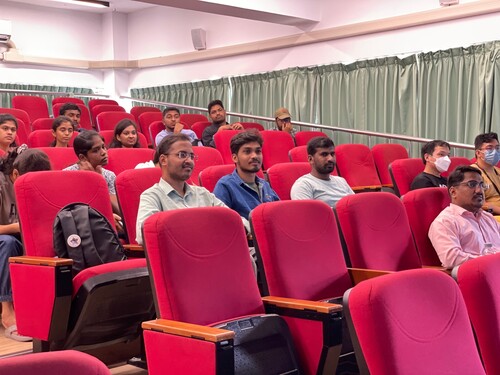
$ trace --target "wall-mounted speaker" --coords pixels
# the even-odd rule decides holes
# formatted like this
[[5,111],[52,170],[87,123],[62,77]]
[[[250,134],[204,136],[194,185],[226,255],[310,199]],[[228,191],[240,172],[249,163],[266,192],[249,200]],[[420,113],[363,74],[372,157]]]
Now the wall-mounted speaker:
[[196,50],[205,50],[206,48],[206,32],[204,29],[198,28],[200,29],[192,29],[191,32],[192,39],[193,45]]

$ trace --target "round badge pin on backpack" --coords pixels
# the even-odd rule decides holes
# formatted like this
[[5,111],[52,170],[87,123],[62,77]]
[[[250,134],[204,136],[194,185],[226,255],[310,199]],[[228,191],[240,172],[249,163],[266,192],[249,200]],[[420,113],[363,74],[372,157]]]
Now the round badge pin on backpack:
[[74,248],[80,246],[81,242],[81,238],[80,236],[76,234],[71,234],[67,239],[67,243],[69,247]]

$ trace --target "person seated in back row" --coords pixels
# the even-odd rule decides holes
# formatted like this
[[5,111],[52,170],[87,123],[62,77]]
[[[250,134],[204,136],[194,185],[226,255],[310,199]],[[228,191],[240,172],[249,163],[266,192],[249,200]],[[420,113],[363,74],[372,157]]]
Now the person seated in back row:
[[433,187],[447,187],[447,179],[440,174],[447,171],[451,163],[449,156],[450,154],[450,146],[447,142],[440,140],[433,140],[423,145],[421,151],[421,156],[425,166],[423,171],[415,177],[410,187],[410,190],[414,190],[422,188]]
[[113,140],[109,143],[109,148],[140,148],[138,133],[136,124],[130,119],[123,119],[117,123],[114,130]]
[[155,145],[159,145],[162,140],[167,136],[180,133],[187,135],[190,139],[193,146],[199,146],[201,142],[197,138],[197,136],[195,132],[189,129],[185,129],[183,124],[180,121],[180,112],[178,108],[172,107],[167,107],[162,114],[162,121],[165,127],[165,129],[161,131],[156,135],[155,140]]
[[83,130],[80,126],[81,116],[81,110],[77,104],[68,102],[69,103],[65,103],[60,107],[59,111],[59,115],[61,116],[65,116],[69,118],[70,118],[73,123],[74,127],[74,130],[79,132]]
[[293,137],[295,136],[295,131],[291,123],[291,115],[288,109],[283,107],[276,109],[274,116],[276,125],[276,130],[285,132],[289,134]]
[[208,106],[208,110],[209,116],[213,124],[204,129],[202,136],[203,145],[215,148],[214,137],[215,133],[226,130],[244,130],[243,126],[239,123],[229,124],[226,120],[226,112],[224,108],[221,100],[212,100]]

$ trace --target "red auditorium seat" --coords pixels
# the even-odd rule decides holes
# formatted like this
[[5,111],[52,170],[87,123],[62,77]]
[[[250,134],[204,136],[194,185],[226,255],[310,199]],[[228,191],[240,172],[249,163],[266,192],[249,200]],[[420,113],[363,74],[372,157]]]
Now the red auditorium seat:
[[60,147],[38,147],[41,151],[45,152],[48,156],[53,170],[62,170],[67,167],[77,162],[78,162],[78,158],[75,153],[73,148],[71,147],[64,148]]
[[472,163],[471,160],[465,157],[450,157],[451,162],[447,172],[442,173],[443,178],[444,177],[447,177],[457,166],[462,165],[469,165]]
[[366,145],[360,144],[343,144],[335,147],[336,160],[337,170],[340,176],[344,178],[351,187],[355,193],[368,190],[380,190],[382,187],[370,149]]
[[435,270],[420,269],[404,271],[371,279],[357,285],[344,295],[344,303],[345,315],[355,329],[350,331],[354,341],[358,342],[368,370],[371,375],[384,374],[485,374],[476,346],[466,307],[457,285],[449,276]]
[[[35,130],[31,132],[28,136],[27,143],[28,147],[32,148],[45,147],[49,147],[52,142],[54,141],[54,137],[51,130],[44,129],[42,130]],[[69,146],[72,147],[74,140],[78,134],[78,132],[73,132],[72,137],[69,143]]]
[[[51,104],[53,108],[55,104],[62,103],[71,103],[85,105],[85,103],[82,99],[74,97],[57,97],[53,99],[52,100]],[[54,113],[54,117],[56,117],[59,115]]]
[[250,129],[256,129],[260,131],[261,131],[265,130],[264,126],[259,123],[253,122],[239,122],[243,127],[245,130]]
[[[106,146],[109,146],[112,141],[113,141],[114,135],[114,130],[103,130],[98,133],[104,138],[104,142]],[[139,132],[137,133],[139,140],[140,148],[148,148],[147,141],[146,137],[143,134]]]
[[[221,165],[216,165],[207,167],[199,173],[199,177],[200,185],[204,187],[212,193],[216,184],[220,178],[226,175],[233,173],[234,169],[235,169],[235,165],[227,164],[223,164]],[[264,179],[264,175],[261,169],[256,175]]]
[[108,163],[106,169],[113,171],[117,175],[128,169],[134,169],[138,164],[153,160],[154,156],[155,150],[147,148],[109,148],[108,151]]
[[57,212],[69,203],[80,202],[88,204],[103,214],[114,225],[108,187],[101,175],[88,171],[46,171],[26,174],[16,179],[15,190],[24,247],[26,256],[10,258],[10,269],[17,325],[20,334],[33,337],[34,351],[48,351],[75,348],[101,347],[114,343],[130,341],[140,337],[140,323],[155,315],[147,267],[144,259],[135,259],[103,264],[83,270],[73,277],[71,267],[72,259],[55,258],[53,247],[53,225]]
[[404,159],[408,158],[408,153],[405,147],[399,144],[378,144],[372,147],[371,151],[381,183],[386,186],[393,186],[393,182],[390,175],[389,170],[389,165],[395,160],[400,159]]
[[29,116],[27,112],[21,109],[9,108],[0,108],[0,113],[7,113],[12,115],[17,119],[23,121],[26,126],[31,130],[31,124]]
[[405,209],[400,199],[393,194],[384,192],[368,192],[360,194],[351,195],[340,199],[336,206],[336,211],[339,224],[345,240],[352,267],[375,270],[396,271],[422,267],[413,239]]
[[271,186],[281,200],[291,200],[290,194],[292,186],[298,178],[311,172],[311,165],[308,163],[279,163],[274,165],[267,170],[267,177]]
[[110,371],[105,364],[96,358],[88,354],[73,350],[67,350],[63,351],[42,353],[35,353],[11,356],[0,360],[0,373],[3,375],[27,375],[31,374],[44,375],[62,374],[81,375],[111,375]]
[[[500,347],[500,319],[499,315],[500,301],[500,297],[497,291],[500,284],[500,275],[498,271],[500,268],[500,254],[494,254],[469,260],[453,270],[453,274],[457,281],[465,301],[470,319],[474,329],[476,339],[487,374],[500,374],[500,361],[497,348]],[[463,369],[460,373],[465,373]]]
[[163,122],[161,121],[155,121],[150,124],[148,129],[149,137],[152,141],[154,149],[155,148],[157,147],[156,140],[156,138],[157,134],[164,130],[165,130],[165,126]]
[[295,142],[296,146],[307,146],[307,143],[312,139],[318,137],[328,137],[324,132],[320,131],[299,131],[295,133]]
[[139,115],[139,122],[138,124],[142,133],[145,135],[148,141],[148,145],[152,145],[154,140],[151,140],[150,137],[149,130],[149,126],[152,122],[157,121],[162,121],[162,114],[158,112],[146,112]]
[[230,164],[234,165],[232,158],[232,153],[230,147],[230,143],[232,138],[242,130],[226,130],[215,133],[214,138],[214,142],[217,150],[221,153],[224,164]]
[[[81,112],[80,123],[80,128],[91,130],[93,128],[90,115],[89,109],[84,105],[79,103],[75,103],[79,108]],[[55,117],[59,116],[59,114],[60,108],[65,104],[63,103],[57,103],[53,105],[52,109]]]
[[103,112],[126,112],[126,110],[122,107],[118,105],[102,104],[101,104],[90,108],[90,111],[92,122],[97,128],[97,115]]
[[117,101],[110,99],[90,99],[88,103],[88,105],[89,109],[90,109],[98,105],[119,105]]
[[28,142],[29,135],[31,132],[29,123],[25,123],[20,119],[15,119],[17,120],[18,128],[17,126],[16,144],[20,145],[21,144],[27,144]]
[[121,209],[124,227],[129,244],[137,244],[136,240],[136,224],[141,193],[160,181],[162,173],[160,168],[156,167],[154,168],[132,169],[126,170],[117,175],[115,183],[118,201]]
[[[307,146],[296,146],[289,151],[289,157],[292,162],[308,162],[308,157]],[[331,175],[338,176],[337,169],[336,165]]]
[[189,114],[185,113],[187,114],[180,114],[180,121],[185,124],[190,128],[191,128],[194,123],[197,122],[207,122],[208,120],[206,116],[201,114]]
[[[289,343],[280,332],[289,335],[286,323],[281,317],[265,315],[267,311],[277,314],[294,316],[307,324],[317,324],[313,319],[324,321],[326,336],[335,335],[335,327],[340,321],[341,305],[292,299],[260,296],[250,258],[245,231],[240,216],[232,210],[221,207],[203,207],[161,212],[146,219],[143,229],[145,243],[155,296],[158,320],[144,323],[144,337],[149,371],[151,375],[167,373],[198,374],[225,374],[234,367],[234,373],[294,373],[295,358],[288,355]],[[272,337],[268,337],[269,331],[260,324],[277,320],[283,328],[275,331]],[[333,366],[329,361],[319,363],[317,370],[305,374],[323,373],[322,365]],[[300,342],[304,347],[321,345],[314,342]],[[333,339],[326,342],[333,346],[339,345],[339,340]],[[292,334],[294,342],[301,339]]]
[[33,121],[39,118],[46,118],[50,117],[46,100],[44,98],[37,96],[31,96],[17,95],[12,97],[12,108],[24,110],[28,113],[30,121],[27,125],[31,125]]
[[206,121],[198,121],[200,122],[196,122],[191,126],[191,130],[193,130],[196,134],[198,139],[202,140],[202,136],[204,129],[211,125],[213,123]]
[[[200,186],[200,179],[199,177],[200,173],[208,167],[213,166],[223,165],[223,161],[220,152],[216,149],[209,147],[197,146],[193,146],[193,151],[198,158],[195,162],[192,174],[190,180],[187,182],[190,184]],[[234,171],[234,164],[233,169]]]
[[421,158],[409,158],[407,159],[399,159],[392,162],[389,167],[389,171],[393,181],[393,186],[395,191],[398,196],[402,196],[407,193],[410,189],[411,184],[416,176],[424,170],[424,165]]
[[134,122],[139,125],[139,117],[142,113],[151,112],[160,112],[161,114],[161,110],[159,108],[151,106],[135,106],[131,108],[130,113],[134,116],[135,120]]
[[426,188],[410,191],[401,198],[408,217],[410,226],[412,232],[422,265],[427,266],[441,266],[439,258],[428,237],[428,233],[430,226],[433,221],[442,210],[450,204],[450,199],[447,189],[438,187],[434,188]]
[[[135,123],[135,117],[127,112],[121,107],[117,106],[114,109],[109,106],[100,106],[102,105],[94,107],[93,111],[94,111],[95,124],[98,131],[103,130],[113,130],[118,122],[124,119],[128,119]],[[123,109],[123,111],[120,109],[119,108]]]
[[291,135],[285,132],[270,130],[265,130],[260,132],[263,139],[263,145],[262,149],[263,153],[263,169],[265,170],[269,168],[274,164],[288,162],[289,160],[288,154],[291,149],[295,147],[294,141]]
[[33,131],[38,130],[50,130],[52,129],[52,125],[54,121],[54,118],[40,118],[33,121],[32,125],[32,129]]

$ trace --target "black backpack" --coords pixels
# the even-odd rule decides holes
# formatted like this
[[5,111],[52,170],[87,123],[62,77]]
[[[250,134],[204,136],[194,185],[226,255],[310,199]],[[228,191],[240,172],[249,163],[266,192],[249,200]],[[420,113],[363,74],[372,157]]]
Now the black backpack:
[[124,253],[124,249],[113,227],[107,219],[99,212],[88,205],[83,203],[73,203],[65,206],[58,213],[55,219],[53,229],[53,240],[55,253],[61,258],[68,258],[73,259],[73,273],[75,274],[88,267],[126,259]]

